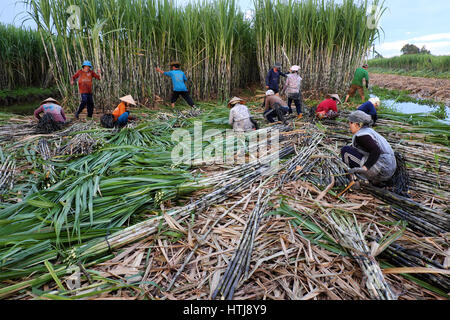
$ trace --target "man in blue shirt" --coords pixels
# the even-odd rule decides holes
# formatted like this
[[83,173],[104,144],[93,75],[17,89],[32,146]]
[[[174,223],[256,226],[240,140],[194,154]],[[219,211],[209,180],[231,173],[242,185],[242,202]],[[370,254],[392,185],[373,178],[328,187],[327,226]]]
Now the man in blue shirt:
[[372,117],[372,120],[373,124],[371,125],[374,125],[377,120],[377,114],[376,107],[377,109],[380,105],[380,99],[377,97],[372,97],[374,98],[370,98],[369,101],[366,102],[356,109],[364,112]]
[[268,90],[272,90],[276,95],[279,91],[279,84],[280,76],[287,77],[287,75],[286,74],[281,72],[281,64],[277,62],[272,69],[270,69],[266,77],[266,89]]
[[165,72],[156,66],[156,71],[166,76],[168,76],[172,79],[173,89],[171,100],[171,106],[174,107],[177,100],[180,94],[188,104],[192,107],[196,107],[193,101],[188,92],[185,82],[187,79],[183,71],[180,70],[180,62],[176,61],[171,63],[170,62],[171,71]]

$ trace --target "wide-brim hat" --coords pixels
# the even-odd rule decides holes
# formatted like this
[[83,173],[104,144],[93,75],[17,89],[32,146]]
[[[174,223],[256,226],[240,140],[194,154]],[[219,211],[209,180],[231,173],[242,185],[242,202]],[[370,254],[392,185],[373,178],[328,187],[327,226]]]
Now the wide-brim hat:
[[119,98],[119,100],[125,102],[136,106],[136,102],[135,101],[131,95],[129,95]]
[[337,99],[336,100],[340,103],[342,103],[338,94],[328,94],[327,96],[331,98]]
[[178,61],[173,61],[168,64],[171,66],[176,65],[180,65],[182,64]]
[[275,92],[272,90],[270,89],[266,91],[265,94],[267,96],[275,95]]
[[276,62],[275,61],[274,68],[280,69],[282,66],[280,62]]
[[41,102],[41,105],[46,103],[49,102],[54,102],[54,103],[59,105],[60,103],[55,99],[51,97],[50,97],[46,99]]
[[292,66],[291,66],[290,70],[293,71],[299,71],[300,67],[298,65],[294,65]]
[[233,105],[239,102],[243,102],[244,100],[241,98],[234,96],[236,97],[234,97],[231,99],[230,100],[227,105],[229,105],[227,106]]

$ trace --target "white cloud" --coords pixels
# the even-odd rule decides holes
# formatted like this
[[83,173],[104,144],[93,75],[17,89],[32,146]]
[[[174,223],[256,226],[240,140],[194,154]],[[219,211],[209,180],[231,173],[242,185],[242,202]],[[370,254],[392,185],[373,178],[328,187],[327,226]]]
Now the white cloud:
[[433,55],[450,55],[450,33],[439,33],[437,34],[433,34],[401,40],[396,41],[386,42],[376,45],[376,50],[384,56],[389,57],[401,54],[401,49],[404,45],[409,43],[415,45],[421,49],[424,45],[428,51],[429,49]]

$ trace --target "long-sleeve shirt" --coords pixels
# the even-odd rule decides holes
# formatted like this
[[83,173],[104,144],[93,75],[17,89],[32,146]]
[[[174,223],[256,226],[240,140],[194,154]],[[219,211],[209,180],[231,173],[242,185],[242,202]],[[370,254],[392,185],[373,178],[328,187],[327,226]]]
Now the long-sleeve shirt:
[[266,77],[266,86],[275,91],[279,91],[279,82],[280,76],[286,77],[287,75],[278,70],[276,73],[273,69],[274,68],[270,69]]
[[47,113],[51,114],[54,121],[63,123],[66,122],[66,117],[64,112],[61,106],[58,105],[53,103],[47,103],[42,105],[34,111],[34,115],[39,121],[40,117],[40,113]]
[[78,83],[79,93],[82,94],[91,94],[92,92],[92,79],[95,78],[100,81],[100,76],[93,71],[91,70],[87,72],[83,71],[84,70],[79,70],[76,74],[72,76],[72,80],[74,80],[75,81],[78,77]]
[[172,80],[173,87],[173,91],[183,92],[187,92],[188,90],[185,84],[185,81],[187,81],[187,78],[183,71],[179,70],[172,70],[170,71],[162,73],[166,76],[169,76]]
[[381,153],[381,151],[378,145],[374,139],[369,135],[363,135],[359,136],[355,136],[355,142],[356,146],[369,154],[369,155],[364,165],[369,169],[377,162],[379,157]]
[[316,112],[323,112],[327,113],[330,109],[331,110],[335,112],[338,112],[337,107],[337,102],[333,99],[329,98],[321,102],[318,106],[316,110]]
[[377,120],[377,113],[376,109],[373,104],[369,101],[366,102],[360,106],[359,106],[357,110],[360,110],[371,116],[374,124]]
[[249,111],[247,107],[244,105],[238,103],[230,110],[229,119],[229,124],[232,125],[234,130],[237,131],[247,131],[253,129],[253,125],[250,119],[251,116]]
[[285,84],[285,88],[284,90],[286,94],[295,94],[300,92],[302,78],[296,73],[290,73],[292,74],[288,74],[287,77]]
[[287,103],[280,98],[279,96],[275,95],[265,96],[265,110],[264,112],[268,110],[273,107],[276,103],[280,104],[282,106],[287,106]]

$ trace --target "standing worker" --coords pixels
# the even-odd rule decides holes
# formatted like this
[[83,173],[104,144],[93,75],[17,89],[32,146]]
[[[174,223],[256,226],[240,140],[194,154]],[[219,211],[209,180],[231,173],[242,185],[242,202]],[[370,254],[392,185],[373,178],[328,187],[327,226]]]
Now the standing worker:
[[372,97],[374,98],[370,98],[369,101],[368,101],[364,103],[356,109],[362,111],[371,116],[372,120],[372,125],[374,125],[378,118],[377,115],[377,110],[376,110],[380,105],[380,99],[377,97]]
[[[90,61],[83,61],[82,68],[74,75],[73,75],[70,81],[71,85],[73,85],[75,80],[78,78],[78,84],[79,92],[81,96],[81,101],[80,105],[78,109],[75,113],[75,118],[79,120],[79,115],[86,106],[87,108],[87,117],[92,118],[94,107],[94,103],[92,93],[92,83],[93,77],[100,81],[100,76],[90,69],[94,68],[93,67]],[[98,69],[98,73],[100,74],[100,69]]]
[[271,90],[276,94],[278,94],[279,90],[279,84],[280,76],[287,77],[287,75],[286,74],[281,72],[281,64],[278,62],[276,62],[273,68],[269,70],[269,71],[266,77],[266,88],[267,90]]
[[290,68],[290,72],[287,76],[287,79],[284,87],[282,93],[287,95],[288,101],[289,113],[292,113],[291,105],[293,101],[296,107],[297,115],[298,119],[302,118],[303,114],[302,113],[302,106],[301,83],[302,79],[298,72],[301,67],[294,65]]
[[162,74],[171,78],[173,86],[173,90],[171,99],[171,103],[172,109],[175,105],[175,103],[180,95],[184,98],[184,99],[191,107],[196,108],[194,102],[190,96],[187,88],[185,83],[188,79],[182,70],[180,70],[180,62],[175,61],[170,63],[171,71],[166,72],[162,70],[158,67],[156,67],[156,71]]
[[388,141],[373,129],[369,127],[372,121],[370,116],[362,111],[358,110],[351,113],[348,118],[350,130],[353,135],[351,146],[344,146],[341,150],[341,154],[342,160],[351,168],[348,173],[355,174],[360,174],[366,178],[374,185],[381,185],[391,179],[395,172],[397,167],[396,159],[393,151]]
[[362,101],[365,101],[363,85],[363,79],[365,79],[366,88],[368,89],[369,83],[369,75],[367,70],[369,65],[365,64],[361,68],[357,68],[355,72],[354,77],[344,103],[347,103],[349,97],[353,97],[357,90],[360,95]]
[[114,118],[114,124],[120,127],[121,127],[125,126],[128,122],[128,120],[132,120],[132,117],[129,116],[130,112],[129,107],[129,105],[133,105],[136,106],[136,103],[131,95],[127,95],[118,99],[122,102],[116,107],[112,114]]

